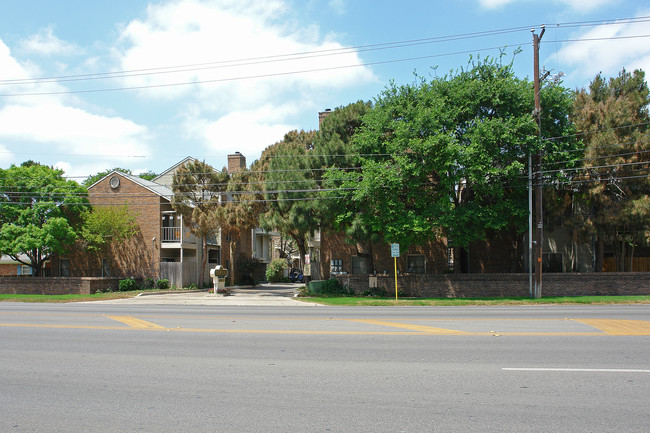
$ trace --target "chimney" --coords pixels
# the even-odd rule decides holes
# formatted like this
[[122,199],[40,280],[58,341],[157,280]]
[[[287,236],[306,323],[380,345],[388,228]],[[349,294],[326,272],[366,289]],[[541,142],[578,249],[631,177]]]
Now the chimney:
[[317,113],[319,114],[319,130],[321,125],[325,117],[326,117],[332,112],[331,109],[327,108],[325,111]]
[[239,171],[246,168],[246,158],[239,152],[235,152],[234,154],[228,155],[228,167],[227,169],[229,174]]

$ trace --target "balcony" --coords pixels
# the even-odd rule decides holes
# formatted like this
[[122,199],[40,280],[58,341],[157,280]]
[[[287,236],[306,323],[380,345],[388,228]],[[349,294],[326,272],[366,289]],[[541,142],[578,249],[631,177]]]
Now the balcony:
[[162,231],[161,236],[162,243],[182,243],[182,227],[162,227]]

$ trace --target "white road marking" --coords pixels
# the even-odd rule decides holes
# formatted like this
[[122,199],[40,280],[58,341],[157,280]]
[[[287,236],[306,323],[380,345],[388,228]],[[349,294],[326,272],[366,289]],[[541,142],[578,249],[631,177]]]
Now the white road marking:
[[536,371],[559,372],[602,372],[625,373],[650,373],[650,369],[610,369],[600,368],[596,369],[582,368],[502,368],[502,370],[507,371]]

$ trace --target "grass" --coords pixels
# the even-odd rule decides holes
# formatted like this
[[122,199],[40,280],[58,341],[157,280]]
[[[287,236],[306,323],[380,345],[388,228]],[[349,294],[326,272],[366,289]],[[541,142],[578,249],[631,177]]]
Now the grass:
[[[134,297],[143,292],[149,292],[154,293],[159,291],[156,289],[151,289],[147,290],[124,291],[110,292],[106,292],[87,295],[78,294],[58,295],[38,295],[16,294],[0,294],[0,302],[50,303],[64,303],[75,302],[98,301],[129,298]],[[186,290],[184,289],[171,289],[165,292],[172,292]]]
[[[478,305],[527,305],[550,304],[650,304],[650,295],[643,295],[639,296],[589,296],[567,297],[544,297],[540,299],[518,298],[403,298],[396,300],[392,298],[344,297],[300,297],[296,299],[306,302],[312,302],[326,305],[345,306],[455,306]],[[133,297],[143,292],[142,290],[132,291],[101,293],[89,295],[33,295],[11,294],[0,294],[0,302],[66,303],[71,302],[96,301],[127,298]]]
[[455,306],[478,305],[527,305],[550,304],[650,304],[650,295],[642,295],[638,296],[587,296],[565,297],[544,297],[540,299],[520,298],[407,298],[401,298],[397,300],[393,298],[335,297],[306,297],[296,298],[302,301],[327,305],[346,306]]
[[10,302],[57,303],[77,302],[88,301],[96,301],[116,299],[127,298],[133,297],[142,292],[140,291],[126,291],[122,292],[100,293],[88,295],[73,294],[63,295],[38,295],[16,294],[0,294],[0,301]]

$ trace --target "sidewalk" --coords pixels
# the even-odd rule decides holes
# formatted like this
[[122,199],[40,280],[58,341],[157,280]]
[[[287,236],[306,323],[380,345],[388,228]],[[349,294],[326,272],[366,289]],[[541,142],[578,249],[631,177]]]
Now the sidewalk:
[[229,296],[216,295],[211,291],[192,291],[177,293],[148,294],[144,293],[132,298],[101,301],[97,302],[116,304],[161,305],[209,305],[232,306],[314,306],[318,304],[306,303],[295,300],[294,296],[298,288],[304,286],[300,284],[291,284],[263,284],[253,287],[233,287]]

